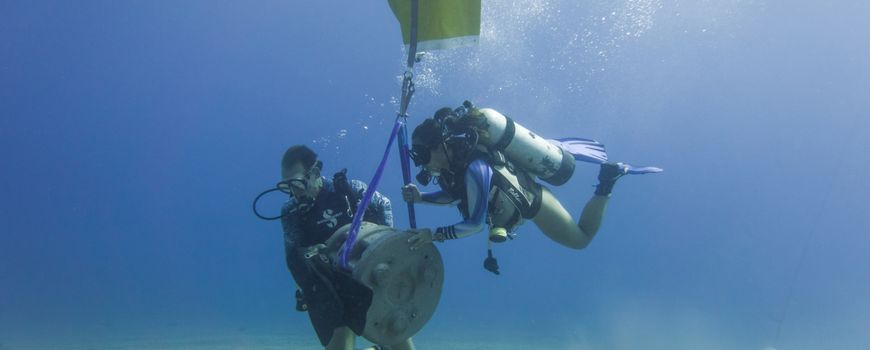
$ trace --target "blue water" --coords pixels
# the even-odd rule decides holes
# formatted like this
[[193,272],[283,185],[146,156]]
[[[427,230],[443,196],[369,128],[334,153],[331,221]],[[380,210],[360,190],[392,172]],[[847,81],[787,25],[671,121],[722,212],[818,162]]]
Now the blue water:
[[[503,349],[505,343],[528,349],[866,349],[870,346],[869,187],[863,181],[870,168],[870,48],[867,44],[869,3],[860,1],[676,1],[672,0],[532,1],[485,1],[480,46],[430,54],[418,66],[418,89],[410,109],[412,126],[441,106],[456,106],[465,99],[502,111],[541,135],[590,137],[607,144],[611,159],[666,168],[663,174],[623,178],[616,187],[601,231],[586,251],[572,251],[548,240],[529,223],[522,228],[519,239],[495,248],[504,273],[495,277],[481,268],[486,239],[482,235],[438,245],[445,259],[446,281],[438,313],[416,338],[418,349],[447,348],[446,341],[473,349]],[[278,180],[280,158],[287,146],[303,142],[318,151],[328,173],[347,166],[352,178],[370,180],[395,115],[404,55],[397,25],[386,2],[46,1],[0,1],[0,288],[0,348],[121,348],[111,340],[128,335],[127,348],[185,348],[183,337],[221,341],[262,334],[317,345],[306,316],[293,310],[293,281],[285,269],[280,224],[257,220],[249,210],[252,197]],[[575,216],[592,192],[597,168],[581,164],[570,183],[553,190]],[[401,178],[395,153],[380,190],[394,200],[398,227],[408,226],[399,192]],[[459,217],[449,209],[418,207],[422,227],[454,223]],[[166,339],[160,345],[136,344],[137,335]],[[281,200],[274,197],[262,204],[277,211]],[[248,343],[240,348],[267,348]]]

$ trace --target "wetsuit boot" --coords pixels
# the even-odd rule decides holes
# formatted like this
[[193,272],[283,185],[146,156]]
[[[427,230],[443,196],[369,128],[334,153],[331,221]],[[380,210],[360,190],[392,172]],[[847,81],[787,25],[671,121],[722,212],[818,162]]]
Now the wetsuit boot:
[[602,196],[609,196],[617,180],[628,172],[628,167],[620,163],[602,163],[600,169],[598,176],[599,184],[596,186],[595,195]]

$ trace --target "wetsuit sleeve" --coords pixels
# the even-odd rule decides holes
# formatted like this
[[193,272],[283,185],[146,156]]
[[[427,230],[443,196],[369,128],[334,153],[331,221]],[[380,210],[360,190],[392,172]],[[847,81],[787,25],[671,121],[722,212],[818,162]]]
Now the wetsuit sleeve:
[[435,233],[439,233],[446,239],[453,239],[465,237],[475,233],[479,232],[483,229],[488,213],[488,195],[491,187],[492,171],[491,167],[482,160],[476,160],[469,165],[465,177],[467,193],[469,213],[469,217],[463,221],[453,225],[437,228]]
[[440,190],[441,191],[427,192],[421,193],[422,199],[423,202],[442,205],[446,205],[454,203],[457,200],[451,196],[448,191]]
[[[365,221],[370,221],[382,225],[393,227],[393,215],[391,203],[390,199],[376,191],[374,193],[368,210],[370,211],[372,216],[367,217]],[[361,181],[357,180],[351,180],[351,186],[352,190],[357,193],[360,199],[364,196],[367,189],[367,185]]]
[[295,201],[291,200],[286,203],[282,209],[282,216],[281,220],[284,235],[285,259],[288,269],[291,273],[297,285],[305,287],[311,285],[312,274],[308,266],[305,262],[303,254],[298,243],[302,232],[296,216],[291,213],[291,209],[295,208]]

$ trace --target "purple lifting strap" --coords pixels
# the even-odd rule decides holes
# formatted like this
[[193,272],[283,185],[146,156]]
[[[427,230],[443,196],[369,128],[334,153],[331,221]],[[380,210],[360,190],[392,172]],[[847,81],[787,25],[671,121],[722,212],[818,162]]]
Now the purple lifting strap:
[[391,133],[388,143],[381,161],[372,179],[369,183],[363,198],[359,203],[357,208],[346,240],[340,254],[340,267],[347,271],[350,270],[348,264],[348,257],[354,244],[366,209],[369,205],[376,190],[385,168],[390,153],[390,149],[395,141],[398,133],[403,123],[401,118],[397,117],[396,122]]

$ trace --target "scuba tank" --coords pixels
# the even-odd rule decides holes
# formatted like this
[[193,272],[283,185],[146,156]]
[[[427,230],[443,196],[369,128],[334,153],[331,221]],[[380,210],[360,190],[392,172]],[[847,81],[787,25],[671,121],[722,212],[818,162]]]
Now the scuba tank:
[[546,182],[557,187],[567,182],[573,174],[575,167],[575,159],[568,151],[555,145],[495,110],[487,108],[475,109],[470,101],[465,101],[462,106],[454,110],[458,123],[473,127],[478,132],[476,142],[496,151],[502,152],[513,164]]

